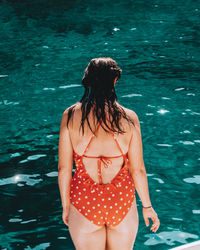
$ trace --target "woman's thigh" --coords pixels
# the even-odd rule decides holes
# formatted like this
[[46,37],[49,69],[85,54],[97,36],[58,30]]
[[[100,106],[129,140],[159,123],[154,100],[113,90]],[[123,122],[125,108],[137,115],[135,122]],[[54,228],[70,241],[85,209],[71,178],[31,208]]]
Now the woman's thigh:
[[108,226],[107,229],[107,250],[122,250],[120,249],[127,250],[132,250],[134,244],[138,229],[139,223],[138,212],[137,210],[136,199],[135,199],[130,209],[123,220],[116,226]]
[[84,216],[70,203],[69,214],[68,219],[69,231],[73,242],[75,246],[76,250],[95,250],[105,250],[106,242],[106,230],[105,226],[98,226],[94,224],[90,221]]

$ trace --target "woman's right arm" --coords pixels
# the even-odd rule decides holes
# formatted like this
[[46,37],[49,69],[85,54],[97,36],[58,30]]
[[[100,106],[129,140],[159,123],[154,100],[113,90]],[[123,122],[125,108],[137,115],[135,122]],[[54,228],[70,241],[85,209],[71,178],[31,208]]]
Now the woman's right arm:
[[[146,226],[149,226],[149,219],[147,218],[151,218],[153,222],[153,224],[151,227],[152,232],[156,232],[159,227],[160,223],[157,215],[153,208],[151,206],[151,202],[149,194],[148,183],[147,178],[146,171],[143,158],[143,153],[142,138],[141,134],[140,123],[138,117],[134,111],[131,111],[131,117],[134,121],[135,125],[132,130],[132,134],[129,146],[128,154],[129,162],[129,169],[131,174],[134,181],[135,187],[143,206],[143,215],[145,222]],[[145,208],[145,207],[149,207],[150,208]]]
[[60,127],[59,143],[58,156],[59,156],[58,163],[58,182],[60,193],[63,210],[63,219],[64,223],[68,226],[68,217],[70,201],[70,184],[72,179],[73,159],[73,149],[70,137],[69,130],[66,125],[67,121],[68,113],[68,109],[64,111],[61,122]]

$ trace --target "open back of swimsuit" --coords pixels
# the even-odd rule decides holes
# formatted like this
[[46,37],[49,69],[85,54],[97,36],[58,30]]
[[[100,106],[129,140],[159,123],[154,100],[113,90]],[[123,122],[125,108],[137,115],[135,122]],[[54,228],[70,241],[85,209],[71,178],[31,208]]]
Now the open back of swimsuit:
[[[90,140],[82,155],[78,155],[75,151],[74,154],[75,165],[76,167],[75,172],[71,182],[70,195],[70,200],[77,210],[89,220],[95,224],[101,226],[105,224],[111,226],[115,226],[119,224],[123,219],[126,215],[131,207],[135,197],[135,189],[133,180],[131,175],[128,170],[129,166],[128,159],[128,153],[124,154],[113,132],[110,130],[111,133],[122,155],[112,157],[108,157],[100,156],[102,157],[89,156],[85,155],[85,151],[86,152],[94,136],[93,134]],[[111,162],[110,158],[116,158],[121,156],[125,159],[122,167],[114,178],[109,183],[103,184],[102,180],[101,171],[101,162],[105,168],[109,166],[107,165]],[[97,183],[91,178],[87,172],[82,160],[82,157],[93,158],[98,158],[97,164],[98,166],[98,173],[99,183]],[[100,122],[95,132],[96,133],[101,124]]]

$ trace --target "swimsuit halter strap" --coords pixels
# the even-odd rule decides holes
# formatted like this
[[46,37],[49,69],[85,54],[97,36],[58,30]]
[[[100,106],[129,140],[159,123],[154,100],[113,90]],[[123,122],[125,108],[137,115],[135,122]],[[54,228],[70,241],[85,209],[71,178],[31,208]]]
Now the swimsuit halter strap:
[[83,156],[86,152],[87,151],[89,146],[92,141],[92,140],[99,128],[102,122],[103,121],[101,121],[98,126],[94,133],[91,137],[88,144],[87,145],[82,155]]
[[114,132],[109,129],[110,133],[112,134],[115,141],[122,155],[124,156],[123,152],[118,142],[114,133],[112,133]]
[[[86,152],[87,151],[90,144],[91,144],[92,140],[97,132],[103,120],[102,119],[94,133],[91,137],[88,144],[87,145],[82,155],[83,156]],[[125,155],[124,155],[122,150],[113,132],[109,129],[109,130],[113,137],[120,151],[124,158]]]
[[[99,183],[102,184],[103,184],[103,182],[101,172],[102,172],[101,167],[101,163],[103,163],[104,167],[108,168],[108,164],[112,163],[111,162],[111,160],[106,158],[109,158],[107,157],[102,157],[104,156],[98,157],[85,156],[85,157],[94,158],[99,158],[97,162],[98,169],[97,167],[98,175]],[[109,131],[112,135],[122,155],[125,163],[127,163],[126,154],[123,154],[123,152],[113,132],[109,129]],[[88,149],[88,148],[100,126],[103,120],[102,119],[94,133],[91,137],[88,144],[87,145],[82,155],[83,157],[85,153]],[[108,157],[110,158],[114,158],[115,157]],[[117,157],[119,157],[118,155]]]

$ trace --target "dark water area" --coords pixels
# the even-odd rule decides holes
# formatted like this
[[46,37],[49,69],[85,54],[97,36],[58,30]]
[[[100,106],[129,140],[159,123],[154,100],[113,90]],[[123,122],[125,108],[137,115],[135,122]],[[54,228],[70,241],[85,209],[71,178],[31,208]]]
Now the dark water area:
[[161,226],[157,232],[153,233],[145,226],[141,212],[141,203],[137,195],[137,200],[140,219],[139,229],[134,248],[136,250],[166,250],[179,245],[199,240],[200,202],[200,158],[199,154],[200,134],[199,125],[200,111],[199,107],[200,97],[199,83],[200,79],[200,1],[125,1],[46,1],[17,1],[1,1],[0,16],[0,42],[1,46],[0,67],[1,101],[0,99],[1,117],[0,218],[0,249],[59,249],[75,249],[67,228],[63,223],[61,217],[62,211],[57,180],[58,150],[59,131],[62,112],[82,97],[84,89],[81,84],[84,69],[92,58],[103,56],[112,57],[122,69],[122,77],[116,85],[116,91],[119,103],[135,111],[140,119],[143,142],[144,160],[147,171],[151,201],[160,218]]

